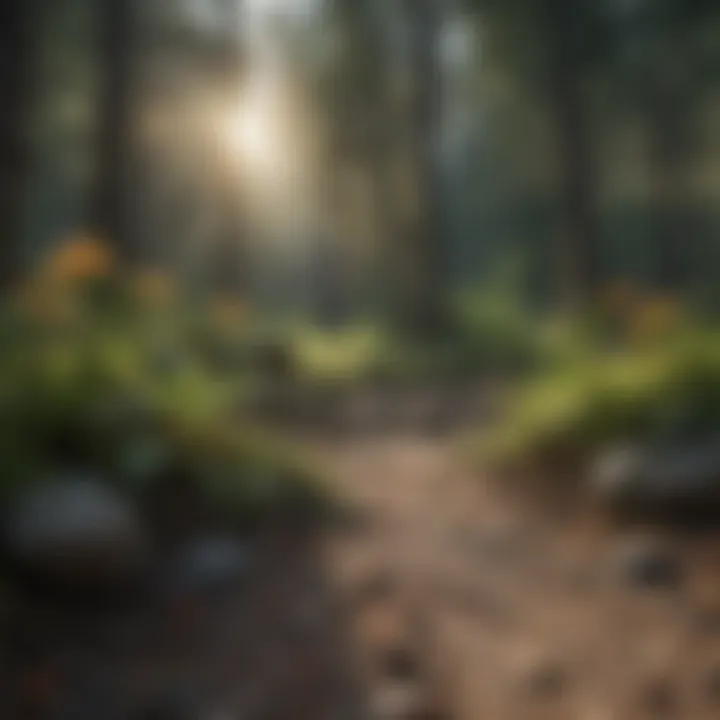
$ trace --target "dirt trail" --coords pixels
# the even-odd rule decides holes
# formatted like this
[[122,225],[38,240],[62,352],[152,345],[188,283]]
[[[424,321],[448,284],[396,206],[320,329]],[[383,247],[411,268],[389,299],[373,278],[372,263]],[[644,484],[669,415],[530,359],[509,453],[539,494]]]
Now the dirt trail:
[[628,541],[577,512],[561,514],[532,510],[462,463],[451,441],[429,433],[426,428],[387,429],[385,434],[350,431],[310,441],[351,510],[320,533],[283,527],[268,530],[267,536],[246,540],[256,568],[232,594],[199,602],[179,595],[169,606],[151,599],[118,611],[89,613],[81,608],[62,608],[45,598],[17,598],[6,626],[12,636],[0,646],[0,717],[16,720],[153,720],[535,720],[639,720],[643,718],[710,719],[720,714],[720,543],[716,537],[675,538],[670,541],[671,571],[653,591],[646,580],[629,581],[617,548]]
[[[586,518],[532,513],[497,493],[492,484],[462,465],[448,442],[415,435],[393,435],[383,439],[336,442],[321,449],[342,494],[358,509],[358,519],[328,540],[329,575],[353,608],[354,639],[365,662],[370,703],[386,704],[397,684],[430,698],[423,712],[386,715],[393,718],[521,719],[544,718],[711,718],[720,713],[720,553],[715,538],[684,538],[671,541],[682,578],[672,587],[654,589],[631,587],[618,571],[618,543],[628,542]],[[399,679],[382,663],[389,654],[409,654],[417,667]]]

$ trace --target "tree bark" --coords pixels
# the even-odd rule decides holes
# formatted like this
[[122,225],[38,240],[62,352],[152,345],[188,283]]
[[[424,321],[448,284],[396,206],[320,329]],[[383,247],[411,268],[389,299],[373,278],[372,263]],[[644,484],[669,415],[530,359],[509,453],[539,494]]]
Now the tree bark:
[[34,18],[41,5],[36,0],[6,0],[0,7],[0,288],[4,289],[15,280],[22,269],[22,220],[29,160],[30,130],[30,117],[33,82],[33,34]]
[[92,212],[93,229],[99,237],[111,244],[121,258],[127,261],[132,255],[131,241],[128,224],[128,200],[133,114],[132,70],[135,21],[135,0],[102,0],[97,10],[99,27],[98,37],[102,79],[98,109],[96,175],[95,197]]
[[598,253],[599,233],[596,204],[595,171],[581,79],[581,37],[573,17],[575,0],[543,0],[548,60],[550,100],[554,123],[559,166],[563,224],[560,247],[561,280],[567,305],[571,310],[584,311],[590,306],[598,281]]
[[664,86],[664,79],[655,77],[646,81],[644,92],[647,129],[649,138],[651,180],[654,192],[653,220],[656,249],[653,278],[656,288],[661,291],[680,292],[686,289],[688,280],[689,244],[693,242],[687,183],[689,162],[694,134],[689,106],[670,89]]
[[400,325],[410,335],[422,338],[436,336],[447,329],[447,316],[444,305],[445,267],[445,255],[443,246],[442,191],[440,152],[443,93],[441,55],[442,10],[438,0],[406,0],[406,10],[410,31],[409,59],[412,77],[409,125],[410,161],[414,170],[417,204],[416,211],[407,231],[403,265],[397,268],[403,288],[400,311]]

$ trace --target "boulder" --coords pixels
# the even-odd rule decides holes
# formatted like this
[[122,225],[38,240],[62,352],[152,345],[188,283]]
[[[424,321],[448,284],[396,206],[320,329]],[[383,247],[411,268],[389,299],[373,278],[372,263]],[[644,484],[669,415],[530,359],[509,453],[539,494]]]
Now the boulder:
[[24,492],[7,516],[4,529],[7,554],[14,567],[27,577],[81,587],[111,584],[128,579],[141,569],[147,557],[147,543],[140,515],[132,503],[106,485],[92,478],[70,478],[49,483]]
[[597,461],[592,473],[591,488],[612,511],[621,516],[646,516],[678,521],[708,519],[720,519],[720,441],[706,443],[688,444],[681,447],[653,448],[631,447],[619,448],[602,455]]

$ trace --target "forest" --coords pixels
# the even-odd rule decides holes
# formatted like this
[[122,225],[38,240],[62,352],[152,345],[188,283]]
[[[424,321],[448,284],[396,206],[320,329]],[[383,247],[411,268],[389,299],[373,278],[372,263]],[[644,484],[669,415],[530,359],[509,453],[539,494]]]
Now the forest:
[[0,7],[0,639],[0,717],[12,720],[403,720],[713,718],[720,708],[720,109],[720,3],[704,0],[5,0]]

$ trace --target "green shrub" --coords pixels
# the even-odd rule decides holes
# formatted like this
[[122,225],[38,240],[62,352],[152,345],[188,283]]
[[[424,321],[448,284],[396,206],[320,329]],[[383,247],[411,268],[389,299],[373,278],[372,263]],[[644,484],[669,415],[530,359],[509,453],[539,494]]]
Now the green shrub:
[[[85,240],[74,253],[61,252],[61,262],[49,262],[17,294],[0,305],[0,493],[6,497],[26,485],[69,471],[93,472],[141,495],[159,484],[188,479],[219,512],[240,519],[299,501],[319,500],[325,491],[316,481],[318,473],[297,448],[237,418],[238,399],[255,382],[248,363],[240,359],[218,370],[192,341],[194,331],[203,324],[214,342],[248,346],[247,334],[242,326],[228,325],[226,301],[220,326],[213,321],[212,308],[199,304],[193,309],[179,297],[172,301],[163,293],[163,303],[149,303],[135,292],[134,283],[111,271],[109,259]],[[102,270],[102,277],[89,276]]]
[[492,293],[465,292],[460,294],[454,305],[453,326],[442,342],[412,343],[382,324],[360,324],[333,331],[324,331],[310,327],[303,327],[295,333],[293,343],[301,382],[312,385],[331,383],[347,387],[373,380],[384,380],[396,383],[412,383],[471,377],[490,373],[515,374],[540,365],[546,355],[545,338],[537,329],[542,326],[519,305],[503,295]]
[[498,425],[480,438],[470,439],[470,448],[485,461],[498,464],[541,465],[572,458],[581,461],[588,459],[598,448],[617,441],[638,440],[653,443],[670,443],[720,432],[720,334],[706,332],[696,332],[670,343],[608,355],[599,353],[592,359],[561,363],[555,369],[521,385],[509,399],[506,415]]
[[539,331],[543,325],[523,307],[515,295],[491,289],[484,291],[467,291],[460,293],[456,303],[456,340],[453,351],[460,360],[460,367],[466,371],[515,373],[533,368],[543,361],[545,351],[543,334]]

